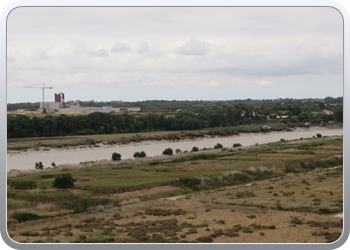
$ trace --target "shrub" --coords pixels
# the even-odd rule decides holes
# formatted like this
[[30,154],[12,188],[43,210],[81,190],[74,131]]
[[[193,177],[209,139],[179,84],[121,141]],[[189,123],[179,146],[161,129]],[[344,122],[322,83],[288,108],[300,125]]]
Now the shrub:
[[56,168],[56,163],[54,162],[52,162],[51,165],[53,168]]
[[211,237],[207,236],[202,236],[204,237],[200,237],[196,239],[196,241],[201,242],[209,243],[213,242],[213,239]]
[[233,147],[238,147],[243,146],[239,143],[235,143],[234,142]]
[[286,140],[282,138],[279,140],[282,142],[286,142]]
[[101,205],[113,204],[111,200],[107,198],[95,198],[93,199],[88,196],[86,197],[85,197],[73,200],[64,200],[59,202],[59,204],[62,208],[75,210],[74,211],[74,213],[80,213],[88,211],[89,207],[91,207]]
[[176,154],[181,153],[183,152],[179,149],[176,149],[175,152]]
[[173,149],[169,148],[168,148],[163,151],[163,155],[170,155],[168,156],[173,155]]
[[194,146],[192,149],[192,152],[197,152],[199,150],[198,147]]
[[230,175],[226,177],[229,182],[233,184],[238,183],[242,183],[246,182],[250,180],[249,176],[245,175],[247,174],[237,173],[233,173],[235,174],[230,174]]
[[27,180],[29,181],[23,180],[21,181],[17,180],[16,181],[12,181],[10,184],[10,187],[16,189],[33,189],[37,187],[37,183],[33,181]]
[[223,145],[219,143],[218,143],[213,147],[216,149],[222,149],[223,147]]
[[315,135],[319,138],[323,137],[322,136],[322,134],[318,133]]
[[305,169],[307,169],[308,168],[305,162],[300,162],[300,166]]
[[292,173],[296,172],[294,167],[289,165],[285,166],[285,172],[288,173]]
[[112,160],[115,161],[120,161],[121,159],[121,155],[118,153],[114,152],[112,155]]
[[44,168],[43,164],[41,163],[43,162],[36,162],[35,165],[35,169],[38,170],[43,170]]
[[13,214],[13,218],[17,220],[20,223],[26,221],[33,220],[37,220],[42,218],[43,217],[33,213],[27,213],[25,212],[21,213],[17,213],[17,212]]
[[146,153],[143,151],[139,152],[135,152],[133,156],[133,157],[138,158],[142,158],[146,157]]
[[184,177],[186,178],[179,178],[179,182],[183,183],[186,186],[192,189],[196,189],[197,185],[199,185],[201,182],[201,180],[197,178],[188,178]]
[[63,173],[59,175],[58,175],[53,182],[53,187],[66,189],[69,188],[73,188],[74,186],[74,182],[76,181],[72,176],[70,173]]

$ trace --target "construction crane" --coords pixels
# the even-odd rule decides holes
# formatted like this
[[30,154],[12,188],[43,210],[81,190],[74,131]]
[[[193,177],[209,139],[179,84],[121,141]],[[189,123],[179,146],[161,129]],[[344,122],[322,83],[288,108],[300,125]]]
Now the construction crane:
[[51,89],[54,87],[45,87],[44,83],[41,83],[44,85],[41,87],[30,86],[24,87],[20,87],[23,88],[41,88],[43,92],[43,109],[42,109],[44,112],[45,104],[45,94],[44,90],[47,89]]

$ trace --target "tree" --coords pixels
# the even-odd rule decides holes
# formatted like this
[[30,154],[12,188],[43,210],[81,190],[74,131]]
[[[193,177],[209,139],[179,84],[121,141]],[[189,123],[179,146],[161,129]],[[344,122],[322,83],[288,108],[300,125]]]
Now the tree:
[[223,145],[219,143],[218,143],[213,147],[216,149],[222,149],[223,147]]
[[325,108],[325,106],[324,102],[320,102],[318,105],[318,107],[322,110],[326,109]]
[[73,179],[72,175],[69,173],[61,173],[63,174],[59,174],[55,179],[53,183],[53,187],[66,189],[69,188],[73,188],[74,186],[75,179]]
[[228,108],[227,106],[226,113],[227,120],[229,124],[229,125],[233,126],[234,124],[234,113],[233,108],[234,107],[230,106]]
[[135,152],[133,156],[133,157],[138,158],[142,158],[146,157],[146,153],[143,151],[139,152]]
[[41,163],[43,162],[36,162],[35,165],[35,169],[38,170],[43,170],[44,168],[43,164]]
[[112,155],[112,160],[115,161],[120,161],[121,159],[121,154],[114,152]]
[[177,149],[175,150],[176,154],[182,153],[183,152],[179,149]]
[[343,122],[343,108],[342,106],[340,107],[335,108],[333,112],[335,120],[338,122]]
[[309,122],[310,120],[310,113],[306,112],[301,112],[298,117],[300,122]]
[[170,148],[168,148],[164,150],[163,153],[165,155],[170,155],[168,156],[173,155],[173,150]]
[[192,149],[193,152],[197,152],[199,150],[198,147],[194,146]]

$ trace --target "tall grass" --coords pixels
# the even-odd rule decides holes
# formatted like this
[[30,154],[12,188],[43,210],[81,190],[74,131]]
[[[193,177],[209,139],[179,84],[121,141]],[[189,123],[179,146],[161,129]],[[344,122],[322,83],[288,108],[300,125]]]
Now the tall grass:
[[7,194],[8,198],[19,199],[19,200],[30,201],[50,201],[62,199],[67,199],[71,198],[75,195],[69,191],[65,190],[50,191],[46,191],[30,192],[22,190],[15,190],[9,189],[8,191],[7,189]]

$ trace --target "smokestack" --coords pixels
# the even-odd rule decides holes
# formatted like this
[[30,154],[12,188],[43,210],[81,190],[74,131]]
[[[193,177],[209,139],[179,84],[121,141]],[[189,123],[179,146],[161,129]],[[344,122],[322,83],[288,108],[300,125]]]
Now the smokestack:
[[60,94],[56,94],[55,92],[55,102],[61,102],[61,98]]

